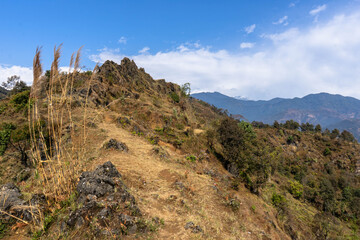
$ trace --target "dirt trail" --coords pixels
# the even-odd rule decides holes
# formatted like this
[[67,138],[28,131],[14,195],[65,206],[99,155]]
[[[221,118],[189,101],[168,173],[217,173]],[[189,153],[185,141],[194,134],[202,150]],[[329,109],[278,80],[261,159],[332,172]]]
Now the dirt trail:
[[[162,159],[153,151],[154,145],[150,144],[146,139],[132,134],[127,130],[117,127],[109,116],[105,116],[103,122],[98,125],[108,139],[113,138],[126,144],[130,152],[120,152],[113,150],[100,150],[100,156],[92,164],[92,168],[107,161],[111,161],[117,168],[122,175],[125,183],[135,197],[144,216],[149,218],[157,217],[163,220],[164,224],[154,235],[154,239],[262,239],[259,234],[266,226],[253,226],[250,236],[246,225],[239,219],[239,215],[224,204],[224,200],[219,191],[217,183],[214,179],[207,175],[194,171],[194,163],[184,161],[185,157],[173,148],[169,147],[165,144],[161,146],[171,155],[168,159]],[[183,228],[190,220],[201,227],[204,233],[192,233],[190,229]],[[240,214],[246,220],[248,210]],[[101,148],[104,142],[99,142],[97,148]],[[282,239],[277,236],[272,239]],[[251,207],[243,206],[249,209]]]
[[[126,130],[119,128],[114,124],[108,123],[102,123],[99,127],[105,130],[109,138],[113,138],[125,143],[129,147],[129,152],[125,153],[114,151],[104,151],[102,155],[95,164],[96,165],[110,160],[118,169],[122,175],[125,182],[136,198],[140,207],[144,214],[153,217],[158,217],[165,220],[165,226],[160,229],[157,235],[162,239],[189,239],[188,233],[185,231],[184,226],[186,223],[186,216],[182,216],[174,213],[172,205],[168,201],[175,203],[178,198],[179,191],[173,187],[174,182],[182,177],[185,173],[184,169],[179,168],[170,162],[168,163],[160,159],[153,151],[154,146],[141,137],[132,134]],[[169,154],[174,155],[170,150]]]

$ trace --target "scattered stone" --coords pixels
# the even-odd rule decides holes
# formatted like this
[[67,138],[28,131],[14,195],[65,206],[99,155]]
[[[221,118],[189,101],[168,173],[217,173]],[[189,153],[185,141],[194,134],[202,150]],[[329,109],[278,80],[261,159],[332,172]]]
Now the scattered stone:
[[191,221],[187,223],[186,224],[184,228],[187,230],[187,229],[191,229],[193,233],[198,233],[202,232],[201,233],[203,232],[202,228],[198,225],[196,225]]
[[160,158],[164,160],[168,160],[170,157],[169,153],[163,148],[159,146],[156,146],[152,149],[154,153],[160,157]]
[[193,233],[198,233],[203,232],[202,228],[201,227],[197,225],[198,226],[195,226],[192,230]]
[[87,122],[87,124],[86,125],[91,128],[96,129],[98,127],[97,124],[91,121],[92,122]]
[[128,152],[128,148],[125,143],[119,142],[118,141],[114,139],[110,139],[107,143],[104,144],[104,148],[107,149],[113,149],[121,151]]
[[116,120],[116,122],[120,125],[124,126],[132,124],[131,123],[131,121],[126,117],[118,117]]
[[214,178],[220,177],[219,176],[219,175],[216,171],[216,170],[211,169],[207,169],[207,168],[203,170],[204,174],[208,175]]
[[184,184],[180,181],[177,180],[174,184],[177,189],[180,190],[186,189],[185,188]]
[[186,222],[185,228],[186,230],[190,228],[191,228],[191,229],[195,227],[195,224],[191,221],[187,223]]

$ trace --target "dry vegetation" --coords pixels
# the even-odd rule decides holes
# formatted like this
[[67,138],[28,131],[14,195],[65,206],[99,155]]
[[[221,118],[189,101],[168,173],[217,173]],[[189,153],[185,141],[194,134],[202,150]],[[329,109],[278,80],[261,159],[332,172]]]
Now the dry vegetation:
[[[1,184],[12,180],[20,188],[24,201],[30,201],[35,193],[44,195],[47,203],[40,206],[28,205],[38,209],[37,218],[30,223],[19,216],[1,221],[0,236],[6,239],[33,238],[51,239],[68,238],[82,239],[99,237],[91,224],[63,230],[63,225],[73,212],[84,207],[77,200],[76,184],[82,171],[95,169],[98,165],[111,161],[122,175],[122,180],[136,201],[148,230],[131,235],[121,235],[122,239],[192,239],[358,239],[359,209],[356,203],[360,189],[359,177],[355,174],[360,157],[358,144],[327,133],[292,130],[288,125],[268,126],[240,123],[230,119],[220,110],[188,96],[189,85],[181,86],[161,80],[155,80],[128,58],[123,59],[121,65],[108,61],[91,72],[79,72],[80,50],[71,58],[70,65],[71,73],[61,73],[58,69],[61,46],[54,49],[54,60],[51,70],[42,75],[39,49],[34,59],[34,83],[25,103],[13,100],[20,98],[17,94],[0,102],[0,110],[4,108],[0,115],[2,140],[9,140],[0,163],[5,171],[1,171]],[[128,147],[128,152],[105,149],[104,145],[110,138],[120,141]],[[29,158],[24,161],[19,161],[22,151]],[[100,235],[111,240],[116,235]],[[162,224],[150,225],[154,219]]]

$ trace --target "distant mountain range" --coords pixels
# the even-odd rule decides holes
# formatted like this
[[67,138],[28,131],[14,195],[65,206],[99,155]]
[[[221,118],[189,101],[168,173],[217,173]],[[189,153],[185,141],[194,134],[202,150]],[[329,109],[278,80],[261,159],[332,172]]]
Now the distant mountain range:
[[276,120],[280,122],[284,122],[291,119],[300,123],[308,122],[312,124],[320,124],[323,128],[345,130],[352,132],[355,137],[360,141],[360,100],[352,97],[347,97],[325,93],[313,94],[308,95],[302,98],[285,99],[281,98],[275,98],[268,101],[261,100],[257,101],[236,99],[222,94],[218,92],[209,93],[208,92],[192,94],[192,97],[202,100],[219,108],[227,109],[232,115],[242,115],[245,121],[261,121],[265,123],[271,124]]

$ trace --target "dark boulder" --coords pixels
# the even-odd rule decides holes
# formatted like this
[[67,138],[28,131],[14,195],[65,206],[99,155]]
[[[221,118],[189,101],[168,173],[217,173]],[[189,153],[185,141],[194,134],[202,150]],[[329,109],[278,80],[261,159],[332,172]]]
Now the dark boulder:
[[130,194],[126,185],[122,182],[121,175],[116,168],[111,162],[107,162],[102,165],[98,166],[93,172],[83,172],[80,177],[77,187],[78,195],[76,202],[80,207],[70,213],[67,221],[61,225],[62,231],[68,231],[74,228],[77,229],[85,227],[89,227],[96,238],[103,238],[108,235],[117,236],[142,232],[147,232],[146,220],[142,219],[142,214],[135,201],[135,197]]
[[38,220],[39,211],[43,210],[46,203],[44,194],[35,194],[29,202],[27,202],[22,199],[22,195],[19,189],[12,183],[8,183],[0,187],[0,219],[6,222],[10,220],[14,216],[29,222],[33,220]]
[[107,149],[114,149],[116,150],[128,152],[129,149],[128,148],[125,143],[120,142],[114,139],[110,139],[107,143],[104,144],[104,148]]

